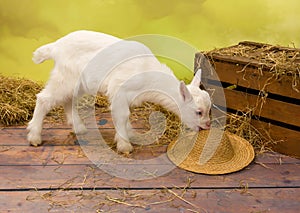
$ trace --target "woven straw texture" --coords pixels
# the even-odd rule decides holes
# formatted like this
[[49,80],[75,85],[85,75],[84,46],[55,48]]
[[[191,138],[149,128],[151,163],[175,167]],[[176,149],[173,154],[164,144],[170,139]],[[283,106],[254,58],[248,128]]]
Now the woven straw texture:
[[236,135],[226,132],[214,128],[210,130],[203,130],[198,133],[188,133],[181,137],[176,141],[169,144],[167,152],[169,159],[179,167],[186,170],[198,173],[209,174],[223,174],[235,172],[241,170],[251,163],[255,156],[253,147],[248,141]]

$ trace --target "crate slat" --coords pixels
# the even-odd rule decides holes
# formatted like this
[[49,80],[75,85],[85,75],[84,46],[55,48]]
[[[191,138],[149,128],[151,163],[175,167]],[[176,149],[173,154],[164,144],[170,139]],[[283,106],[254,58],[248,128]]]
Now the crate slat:
[[[241,110],[243,111],[248,108],[258,108],[252,113],[255,115],[273,120],[300,127],[300,121],[298,115],[300,115],[300,107],[297,105],[281,101],[266,98],[264,104],[263,102],[262,107],[260,107],[262,102],[261,98],[255,95],[239,91],[232,90],[224,88],[224,92],[226,100],[226,106],[231,109],[236,110]],[[221,99],[216,96],[216,97],[213,97],[213,102],[219,105],[225,104],[218,101]]]
[[273,140],[278,141],[278,143],[272,147],[274,150],[279,152],[290,156],[299,158],[300,148],[299,140],[300,136],[300,132],[276,125],[266,122],[256,120],[252,120],[251,122],[256,129],[260,131],[263,135],[267,137],[271,135]]
[[[300,99],[300,92],[298,92],[291,87],[292,83],[292,76],[282,76],[278,79],[274,78],[272,74],[268,72],[264,72],[262,76],[258,69],[249,65],[245,69],[245,65],[244,65],[235,59],[235,63],[227,63],[226,57],[220,57],[220,61],[216,61],[212,62],[214,66],[220,80],[227,83],[238,85],[243,87],[250,88],[257,90],[263,90],[270,93],[296,99]],[[300,90],[300,85],[296,88]],[[270,84],[265,87],[263,87],[267,84]]]

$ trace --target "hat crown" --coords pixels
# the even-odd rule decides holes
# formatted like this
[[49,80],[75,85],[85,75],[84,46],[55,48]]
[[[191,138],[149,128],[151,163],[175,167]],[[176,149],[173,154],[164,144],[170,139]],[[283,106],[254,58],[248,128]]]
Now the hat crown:
[[170,160],[178,166],[187,170],[200,173],[211,174],[224,174],[240,170],[249,164],[254,159],[254,150],[250,143],[242,138],[217,128],[213,128],[209,130],[203,130],[197,133],[193,133],[191,132],[183,134],[178,140],[170,143],[167,153]]
[[[213,163],[211,164],[218,163],[222,163],[227,162],[234,157],[234,150],[231,144],[227,135],[228,134],[224,134],[224,132],[225,131],[214,128],[209,131],[203,131],[199,132],[196,143],[198,143],[195,147],[196,154],[199,154],[200,160],[200,164],[201,162],[201,158],[204,159],[208,159],[207,163]],[[213,153],[211,155],[207,155],[206,152],[207,152]],[[196,149],[199,148],[199,150]]]
[[[201,163],[201,159],[207,160],[206,164],[215,163],[221,163],[229,161],[234,155],[234,151],[228,138],[226,134],[221,130],[215,128],[210,130],[204,130],[200,131],[197,135],[191,133],[179,139],[174,145],[172,151],[175,156],[179,157],[178,160],[191,159],[197,159],[197,163]],[[191,140],[191,143],[186,141]]]

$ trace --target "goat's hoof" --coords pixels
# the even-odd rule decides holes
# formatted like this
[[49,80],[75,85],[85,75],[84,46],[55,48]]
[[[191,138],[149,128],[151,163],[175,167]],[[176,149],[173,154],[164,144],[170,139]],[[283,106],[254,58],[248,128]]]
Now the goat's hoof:
[[74,130],[75,134],[82,135],[86,134],[88,131],[84,125],[78,125],[78,127],[77,127],[75,132]]
[[28,135],[28,137],[27,137],[30,144],[31,145],[36,147],[42,144],[42,141],[40,136],[34,136]]
[[73,124],[73,121],[68,119],[67,120],[66,124],[70,126],[74,125]]
[[126,142],[127,143],[123,142],[119,143],[121,142],[117,143],[117,150],[122,153],[126,154],[130,154],[133,150],[133,147],[130,143]]

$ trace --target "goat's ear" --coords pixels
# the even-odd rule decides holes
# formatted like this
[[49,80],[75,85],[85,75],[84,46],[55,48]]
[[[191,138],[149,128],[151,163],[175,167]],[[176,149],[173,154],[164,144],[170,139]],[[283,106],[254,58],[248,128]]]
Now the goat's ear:
[[194,78],[192,79],[191,84],[192,85],[196,87],[200,87],[201,81],[202,71],[203,70],[199,69],[198,70],[195,74]]
[[184,101],[187,102],[192,100],[192,97],[184,82],[182,80],[180,83],[180,93]]

